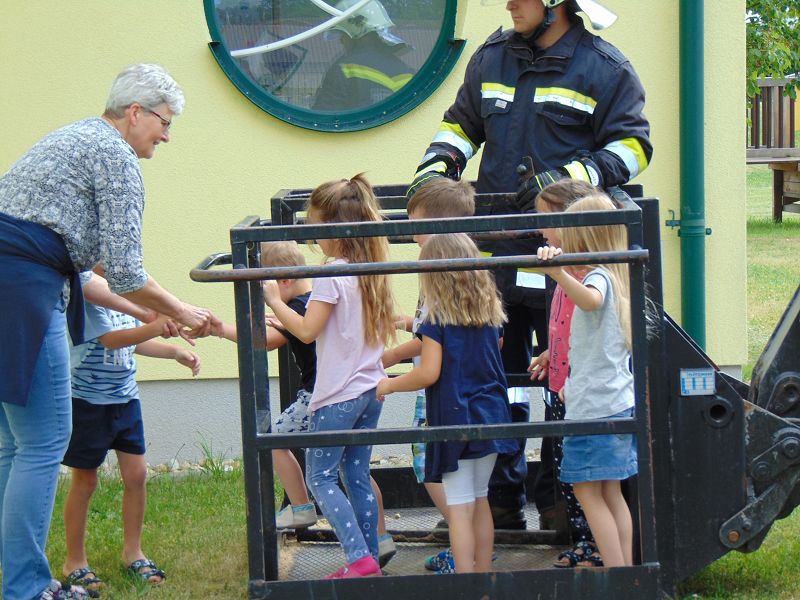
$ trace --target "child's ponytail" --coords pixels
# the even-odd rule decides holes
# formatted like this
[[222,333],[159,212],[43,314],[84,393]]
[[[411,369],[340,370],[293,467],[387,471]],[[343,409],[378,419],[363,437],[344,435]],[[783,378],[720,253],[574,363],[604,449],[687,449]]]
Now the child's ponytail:
[[[382,221],[377,200],[369,183],[362,173],[350,178],[323,183],[312,192],[307,205],[307,222],[324,223],[337,223],[375,221]],[[367,275],[359,277],[359,286],[362,297],[362,302],[365,343],[370,344],[394,342],[396,334],[394,323],[394,300],[388,275]],[[389,260],[389,246],[386,237],[358,237],[354,238],[340,238],[335,240],[337,257],[352,263],[385,262]]]

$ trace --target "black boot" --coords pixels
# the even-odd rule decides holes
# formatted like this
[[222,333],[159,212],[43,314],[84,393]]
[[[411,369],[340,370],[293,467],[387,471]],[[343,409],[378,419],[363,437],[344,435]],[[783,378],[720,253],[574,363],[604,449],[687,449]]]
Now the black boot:
[[560,498],[553,507],[541,511],[539,517],[539,529],[544,530],[569,531],[569,523],[566,502]]
[[499,529],[522,530],[526,529],[527,524],[525,514],[523,509],[518,507],[501,507],[491,506],[491,511],[495,529]]

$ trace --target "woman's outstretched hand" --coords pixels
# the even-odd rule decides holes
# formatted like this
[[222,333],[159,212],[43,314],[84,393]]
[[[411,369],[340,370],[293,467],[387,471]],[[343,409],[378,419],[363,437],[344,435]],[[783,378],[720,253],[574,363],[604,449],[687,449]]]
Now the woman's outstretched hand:
[[184,303],[184,309],[181,314],[177,319],[180,323],[188,329],[187,336],[191,338],[205,337],[218,330],[222,327],[222,323],[220,319],[209,310]]

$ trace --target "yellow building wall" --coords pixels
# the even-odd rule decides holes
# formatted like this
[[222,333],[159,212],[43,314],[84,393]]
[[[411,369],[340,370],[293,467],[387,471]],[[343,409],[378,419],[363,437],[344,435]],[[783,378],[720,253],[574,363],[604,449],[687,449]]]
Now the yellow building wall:
[[[232,285],[191,283],[187,273],[207,254],[229,249],[228,228],[247,215],[269,215],[269,197],[280,188],[311,187],[325,180],[366,172],[373,184],[407,183],[461,81],[469,56],[494,29],[511,23],[503,5],[484,7],[477,0],[459,1],[458,34],[468,40],[462,57],[444,85],[417,109],[388,125],[358,133],[318,133],[291,126],[259,110],[234,88],[212,57],[202,3],[198,0],[111,2],[107,0],[5,0],[0,3],[0,129],[0,172],[5,172],[36,140],[55,128],[102,111],[111,81],[125,64],[154,61],[165,66],[185,90],[186,112],[175,120],[170,144],[159,146],[153,160],[141,162],[147,190],[144,237],[146,268],[160,283],[186,301],[211,308],[227,321],[234,320]],[[707,334],[709,354],[720,364],[742,364],[746,359],[745,265],[744,72],[744,0],[706,3],[706,195],[708,226],[715,232],[707,240]],[[631,59],[645,86],[655,154],[651,167],[638,179],[648,194],[661,198],[662,224],[671,209],[679,213],[678,2],[605,0],[605,4],[620,15],[617,23],[603,35]],[[680,318],[679,244],[676,232],[662,226],[666,310]],[[197,344],[204,363],[201,377],[236,377],[235,346],[209,338]],[[185,376],[183,369],[163,361],[142,360],[142,379],[168,379]],[[396,287],[403,308],[410,312],[416,301],[416,285],[410,280]],[[477,176],[477,158],[466,171],[468,179]],[[413,249],[408,248],[395,256],[413,258]]]

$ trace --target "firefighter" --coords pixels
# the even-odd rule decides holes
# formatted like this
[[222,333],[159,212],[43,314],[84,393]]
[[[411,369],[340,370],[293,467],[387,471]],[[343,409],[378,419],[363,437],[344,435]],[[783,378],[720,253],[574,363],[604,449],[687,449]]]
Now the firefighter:
[[[447,111],[416,172],[408,193],[409,197],[429,178],[443,176],[459,180],[469,160],[484,146],[475,189],[480,193],[515,193],[513,211],[533,213],[535,196],[548,183],[567,177],[584,180],[603,188],[627,183],[647,167],[652,155],[649,125],[643,113],[645,94],[639,79],[627,58],[614,46],[586,30],[578,12],[584,12],[596,30],[610,25],[617,17],[592,0],[510,0],[505,3],[513,23],[513,29],[496,31],[473,53],[454,103]],[[495,272],[509,318],[505,328],[502,355],[507,373],[524,373],[532,360],[534,329],[539,352],[546,348],[545,291],[541,281],[511,268]],[[499,457],[488,489],[496,528],[525,529],[526,480],[525,440],[521,440],[517,454]],[[544,478],[536,485],[535,498],[543,528],[550,528],[546,518],[554,511],[556,496],[551,457],[542,456]],[[481,249],[497,255],[534,254],[542,240],[495,243]],[[525,388],[509,389],[513,421],[526,423],[531,416]],[[527,176],[520,180],[518,165],[527,166]],[[508,207],[497,207],[496,213],[509,213]],[[498,0],[482,0],[482,4],[499,4]],[[543,454],[547,454],[550,446],[543,440]]]
[[[344,52],[328,70],[314,100],[312,110],[338,112],[366,108],[383,100],[403,87],[413,77],[414,71],[398,57],[410,48],[404,41],[390,31],[394,24],[380,1],[372,0],[353,15],[331,28],[339,32]],[[343,0],[335,6],[341,11],[353,5],[356,0]]]

